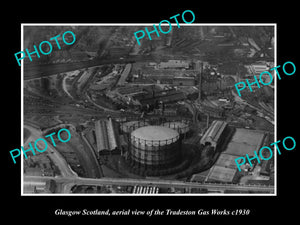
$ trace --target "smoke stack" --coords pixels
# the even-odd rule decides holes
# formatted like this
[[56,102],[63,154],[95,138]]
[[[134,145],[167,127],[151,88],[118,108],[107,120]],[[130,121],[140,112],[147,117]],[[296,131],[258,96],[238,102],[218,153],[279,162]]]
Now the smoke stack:
[[198,73],[199,79],[199,85],[198,90],[199,88],[198,99],[199,104],[201,101],[202,95],[201,97],[202,85],[202,76],[203,68],[203,64],[201,61],[199,64],[199,69],[198,67],[199,71]]

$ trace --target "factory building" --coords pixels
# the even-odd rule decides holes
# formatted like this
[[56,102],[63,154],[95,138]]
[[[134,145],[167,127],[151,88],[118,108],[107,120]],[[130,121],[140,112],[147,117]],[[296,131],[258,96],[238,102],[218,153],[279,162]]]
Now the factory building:
[[85,86],[92,74],[91,71],[84,71],[82,75],[80,77],[77,82],[78,85],[77,86],[78,90],[83,90],[81,89]]
[[155,93],[151,94],[153,95],[142,96],[136,97],[140,102],[142,105],[153,104],[156,102],[160,102],[160,101],[164,103],[168,103],[181,101],[186,99],[186,95],[183,92],[179,91],[167,91],[169,92]]
[[188,69],[190,65],[189,62],[182,60],[169,60],[166,62],[160,62],[158,65],[158,69]]
[[149,173],[158,171],[158,170],[172,167],[172,166],[176,165],[181,158],[181,139],[179,133],[173,129],[167,127],[161,126],[144,126],[133,131],[130,135],[130,157],[132,164],[137,166],[142,170],[146,169]]
[[124,86],[124,85],[129,74],[131,70],[132,66],[132,64],[126,64],[126,65],[123,71],[117,84],[119,86]]
[[256,75],[260,75],[262,72],[267,71],[269,70],[269,66],[266,63],[262,62],[260,63],[252,64],[249,66],[249,70],[253,73],[252,74]]
[[222,108],[221,107],[217,108],[212,107],[205,105],[201,105],[201,109],[200,107],[201,112],[206,114],[210,116],[210,117],[214,117],[220,119],[224,118],[225,112],[226,111]]
[[217,148],[223,145],[229,137],[232,132],[228,125],[225,121],[224,121],[217,120],[213,121],[211,125],[205,133],[201,139],[200,142],[201,145],[205,146],[209,145],[214,148],[215,152],[217,149]]
[[121,87],[117,88],[117,92],[122,95],[132,96],[140,94],[144,94],[148,93],[142,88],[144,87],[138,86],[128,86],[124,87]]
[[115,153],[118,153],[119,147],[120,147],[118,131],[114,123],[111,118],[110,119],[104,120],[99,120],[95,122],[95,130],[97,146],[97,151],[99,155]]
[[194,77],[174,77],[172,84],[176,86],[194,86],[196,85],[196,81]]

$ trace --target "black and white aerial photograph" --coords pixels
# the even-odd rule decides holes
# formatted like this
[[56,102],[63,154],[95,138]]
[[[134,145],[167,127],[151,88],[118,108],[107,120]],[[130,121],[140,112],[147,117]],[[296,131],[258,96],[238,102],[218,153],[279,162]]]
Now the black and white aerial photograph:
[[[276,105],[275,100],[275,71],[270,71],[274,77],[258,75],[275,67],[276,34],[274,24],[198,24],[163,26],[155,32],[153,24],[23,24],[23,49],[29,52],[22,60],[23,78],[23,122],[23,147],[28,150],[30,143],[43,151],[28,151],[22,161],[22,195],[29,195],[152,195],[276,195],[276,164],[270,152],[264,150],[263,157],[271,159],[258,161],[253,152],[274,142]],[[40,47],[38,56],[33,46]],[[258,85],[257,79],[268,85]],[[37,138],[46,140],[36,143]]]

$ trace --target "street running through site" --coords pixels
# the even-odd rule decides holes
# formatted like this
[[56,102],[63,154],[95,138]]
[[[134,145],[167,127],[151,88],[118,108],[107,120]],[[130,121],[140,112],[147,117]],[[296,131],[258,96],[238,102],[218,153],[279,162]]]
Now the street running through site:
[[245,191],[246,190],[263,192],[274,193],[274,186],[270,186],[262,185],[259,186],[255,185],[247,185],[229,184],[207,183],[188,182],[180,181],[169,180],[147,179],[143,179],[121,178],[108,178],[104,177],[96,179],[94,178],[85,178],[76,176],[66,177],[61,176],[51,177],[28,176],[24,176],[24,183],[29,184],[37,182],[45,182],[48,180],[55,180],[57,184],[62,184],[62,193],[71,193],[71,190],[74,185],[88,185],[103,186],[107,185],[126,186],[131,185],[152,186],[168,188],[168,187],[183,188],[203,188],[215,190],[222,190],[226,189],[235,190]]

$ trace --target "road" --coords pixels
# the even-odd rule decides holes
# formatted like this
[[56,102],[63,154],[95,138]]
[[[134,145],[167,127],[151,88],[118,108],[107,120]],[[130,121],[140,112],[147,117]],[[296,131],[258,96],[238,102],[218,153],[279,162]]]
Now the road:
[[77,62],[67,63],[45,64],[35,64],[32,62],[25,64],[24,69],[24,79],[27,80],[42,77],[65,72],[81,69],[89,67],[98,66],[108,64],[116,64],[114,63],[122,64],[131,63],[140,61],[144,62],[149,60],[153,60],[153,57],[149,55],[150,56],[142,56],[138,55],[140,56],[130,56],[125,59],[116,58],[106,59],[100,59],[98,58],[93,60],[87,61]]
[[105,185],[128,186],[133,186],[137,185],[146,186],[154,186],[164,188],[172,188],[170,187],[179,188],[199,188],[203,189],[225,191],[223,190],[248,191],[252,191],[256,193],[262,192],[265,193],[274,193],[274,186],[243,185],[227,184],[206,183],[202,184],[203,183],[186,182],[171,180],[160,180],[121,178],[102,178],[98,179],[77,177],[51,177],[29,176],[24,176],[24,182],[30,183],[46,181],[51,179],[56,180],[57,184],[61,184],[62,186],[63,193],[71,193],[70,188],[75,185],[90,185],[101,186]]
[[66,81],[66,79],[71,75],[69,74],[67,75],[65,75],[62,81],[62,87],[65,93],[73,100],[74,98],[73,97],[69,92],[67,88]]
[[80,135],[82,139],[88,150],[83,153],[86,155],[86,161],[90,160],[89,161],[90,168],[89,171],[92,171],[96,176],[97,177],[103,177],[104,175],[101,166],[100,167],[99,163],[97,159],[97,156],[94,151],[93,148],[84,135],[82,131],[80,134]]
[[[47,150],[43,153],[41,154],[48,154],[49,157],[52,161],[59,169],[61,173],[62,176],[67,177],[76,177],[78,176],[69,166],[62,155],[52,146],[52,143],[48,142],[48,146]],[[24,128],[25,128],[30,131],[30,136],[26,141],[24,144],[24,146],[28,146],[28,142],[31,141],[35,142],[34,141],[40,138],[42,138],[48,141],[48,138],[46,138],[43,136],[41,131],[28,125],[29,124],[24,124]]]

